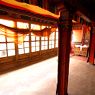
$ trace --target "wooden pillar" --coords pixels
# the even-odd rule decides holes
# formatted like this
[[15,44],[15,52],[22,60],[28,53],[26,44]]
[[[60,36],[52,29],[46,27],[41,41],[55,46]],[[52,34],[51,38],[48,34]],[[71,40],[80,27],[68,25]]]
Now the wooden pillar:
[[29,22],[29,56],[31,60],[31,31],[30,33],[31,29],[31,22]]
[[48,10],[48,0],[43,0],[43,8]]
[[68,85],[68,81],[69,67],[69,62],[70,48],[71,44],[70,46],[71,38],[72,24],[72,16],[71,12],[65,9],[60,13],[59,23],[58,21],[59,36],[59,44],[58,59],[58,77],[57,92],[56,91],[57,95],[68,95],[67,93]]
[[88,61],[90,64],[94,64],[95,51],[95,25],[92,25],[92,27],[90,35],[90,40],[89,53]]

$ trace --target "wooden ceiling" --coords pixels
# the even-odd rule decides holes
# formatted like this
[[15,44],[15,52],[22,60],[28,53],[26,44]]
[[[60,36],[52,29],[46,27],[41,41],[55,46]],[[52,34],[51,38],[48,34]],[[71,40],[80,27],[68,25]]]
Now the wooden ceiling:
[[[65,5],[66,7],[71,8],[75,11],[79,11],[80,12],[90,19],[90,20],[95,21],[95,0],[49,0],[49,4],[50,2],[53,6],[55,4],[57,7],[60,7],[60,3],[61,4]],[[58,5],[59,5],[59,6],[58,6]]]

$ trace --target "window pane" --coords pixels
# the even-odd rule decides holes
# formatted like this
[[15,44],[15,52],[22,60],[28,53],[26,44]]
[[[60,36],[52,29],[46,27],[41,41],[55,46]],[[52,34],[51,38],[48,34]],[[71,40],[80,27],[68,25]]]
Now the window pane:
[[41,45],[44,45],[45,43],[45,41],[41,41]]
[[0,19],[0,24],[2,24],[10,27],[14,27],[15,26],[14,21],[10,20]]
[[40,38],[41,37],[36,37],[36,40],[39,40]]
[[41,40],[44,40],[44,37],[41,37]]
[[29,42],[24,42],[24,47],[29,47]]
[[39,42],[36,42],[36,46],[39,46]]
[[17,27],[20,28],[26,29],[29,28],[29,24],[24,22],[17,22]]
[[39,51],[39,47],[36,47],[36,51]]
[[10,49],[14,49],[15,47],[14,43],[7,43],[7,48]]
[[56,39],[58,39],[58,32],[56,32]]
[[34,46],[35,46],[35,42],[31,42],[31,45]]
[[49,49],[53,48],[51,47],[53,46],[49,45]]
[[56,47],[58,47],[58,43],[56,43]]
[[46,38],[45,36],[45,40],[48,40],[47,36]]
[[45,45],[48,46],[48,41],[45,41]]
[[18,48],[23,48],[23,42],[22,44],[18,44]]
[[46,49],[48,49],[48,47],[46,46],[43,47]]
[[24,41],[29,41],[29,36],[25,36]]
[[10,56],[15,55],[15,50],[8,50],[8,56]]
[[44,46],[41,46],[41,50],[44,50]]
[[6,43],[1,43],[0,46],[0,50],[6,50]]
[[31,36],[31,41],[35,41],[35,36]]
[[24,49],[19,49],[19,54],[23,54],[24,53]]
[[54,48],[54,45],[52,45],[52,48]]
[[0,57],[6,57],[7,55],[7,54],[6,50],[2,50],[4,51],[0,51]]
[[40,25],[35,24],[31,24],[31,29],[36,30],[40,30]]
[[49,41],[49,44],[52,44],[52,41]]
[[35,52],[35,47],[32,47],[32,52]]
[[14,42],[15,40],[16,39],[7,37],[7,42]]
[[29,48],[25,48],[25,53],[29,53]]
[[4,35],[0,35],[0,42],[5,42],[6,40]]

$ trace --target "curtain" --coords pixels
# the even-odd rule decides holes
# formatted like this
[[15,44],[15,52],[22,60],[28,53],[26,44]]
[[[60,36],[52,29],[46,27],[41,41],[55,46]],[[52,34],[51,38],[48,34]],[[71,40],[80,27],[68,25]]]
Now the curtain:
[[[22,43],[24,39],[24,38],[26,35],[27,34],[31,33],[31,32],[36,36],[49,36],[52,32],[56,32],[56,29],[58,28],[54,27],[50,28],[46,28],[39,30],[25,29],[14,28],[10,27],[0,24],[0,32],[4,33],[2,34],[4,35],[13,39],[14,39],[15,42],[18,43]],[[18,40],[15,39],[17,39],[18,37]]]

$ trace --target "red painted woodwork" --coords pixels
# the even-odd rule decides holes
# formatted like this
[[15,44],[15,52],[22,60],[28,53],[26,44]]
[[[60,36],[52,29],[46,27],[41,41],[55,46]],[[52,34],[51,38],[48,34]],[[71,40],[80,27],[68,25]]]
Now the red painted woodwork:
[[[89,52],[89,56],[88,61],[89,63],[94,64],[94,60],[95,50],[95,33],[92,33],[90,44]],[[94,30],[93,29],[93,31],[94,31]]]
[[63,10],[60,17],[58,25],[59,31],[59,46],[58,61],[58,80],[57,91],[57,95],[67,95],[68,80],[69,68],[69,60],[70,48],[71,44],[70,46],[71,39],[71,35],[72,25],[72,20],[70,14],[67,10]]

